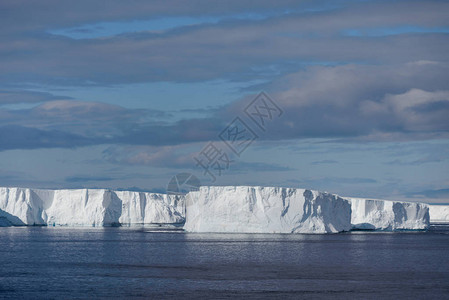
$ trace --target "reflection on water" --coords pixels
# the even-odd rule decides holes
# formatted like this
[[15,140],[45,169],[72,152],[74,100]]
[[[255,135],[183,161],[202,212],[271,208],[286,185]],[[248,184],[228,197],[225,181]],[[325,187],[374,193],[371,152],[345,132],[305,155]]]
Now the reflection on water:
[[133,297],[168,297],[179,298],[206,297],[211,298],[242,297],[248,298],[303,297],[380,298],[390,296],[407,298],[426,297],[441,298],[449,293],[449,236],[445,230],[413,233],[389,233],[363,232],[324,235],[250,234],[193,234],[176,231],[170,232],[128,228],[89,228],[83,229],[30,227],[26,228],[0,228],[0,297],[22,298]]

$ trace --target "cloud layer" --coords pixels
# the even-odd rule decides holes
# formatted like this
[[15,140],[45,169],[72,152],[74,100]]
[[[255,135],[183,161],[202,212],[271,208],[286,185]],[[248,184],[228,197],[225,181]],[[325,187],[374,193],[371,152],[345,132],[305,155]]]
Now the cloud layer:
[[[66,179],[64,184],[125,182],[128,187],[145,181],[139,167],[169,170],[193,169],[193,156],[209,141],[220,142],[219,134],[238,116],[254,131],[260,144],[250,151],[250,162],[243,159],[233,166],[233,174],[249,183],[285,184],[294,183],[320,187],[356,186],[361,189],[385,187],[387,193],[409,190],[431,198],[431,191],[446,191],[447,181],[442,174],[448,158],[445,146],[431,148],[430,143],[448,140],[449,126],[449,22],[447,16],[449,3],[444,1],[365,1],[361,0],[325,1],[270,1],[234,0],[223,2],[199,0],[187,1],[135,1],[131,4],[116,0],[63,2],[54,0],[31,2],[4,0],[0,4],[0,151],[3,180],[16,183],[25,175],[12,172],[19,165],[11,165],[11,161],[27,161],[27,166],[35,162],[24,153],[40,153],[51,162],[55,153],[72,152],[89,160],[84,169],[68,162],[67,170],[56,176]],[[294,151],[278,155],[282,144],[287,148],[306,139],[333,141],[343,145],[353,145],[359,151],[365,143],[379,145],[383,142],[422,141],[423,148],[419,155],[404,156],[402,146],[399,154],[386,152],[384,159],[377,161],[372,157],[360,159],[373,161],[367,168],[372,170],[388,166],[390,174],[365,174],[365,170],[351,169],[347,164],[348,158],[328,151],[329,144],[323,143],[303,165]],[[244,114],[245,108],[261,90],[267,91],[284,113],[270,121],[265,132]],[[242,88],[231,93],[228,88],[204,91],[198,100],[193,90],[210,82]],[[144,93],[164,86],[176,91],[162,99]],[[408,176],[414,172],[427,175],[429,183],[420,185],[425,178]],[[41,174],[46,166],[36,166],[35,174]],[[93,161],[104,169],[92,168]],[[227,183],[239,180],[229,176]],[[210,95],[211,100],[208,104],[204,95]],[[65,162],[56,169],[66,168]],[[39,175],[34,182],[42,183]],[[174,111],[177,102],[180,110]]]
[[[446,12],[449,8],[449,3],[428,1],[418,2],[401,1],[393,3],[385,2],[363,2],[355,3],[343,2],[335,8],[326,2],[315,3],[315,12],[308,1],[294,6],[290,2],[271,4],[260,1],[257,6],[261,13],[281,10],[290,4],[290,13],[270,15],[260,20],[231,20],[212,24],[183,27],[156,34],[151,32],[130,33],[106,38],[79,40],[49,34],[44,31],[98,20],[120,20],[156,16],[158,11],[161,15],[198,14],[249,12],[252,1],[234,2],[235,6],[212,5],[199,1],[198,6],[175,3],[137,3],[132,9],[114,2],[103,9],[104,3],[98,1],[99,12],[94,12],[90,2],[61,7],[57,2],[47,3],[55,10],[48,10],[44,2],[24,9],[18,4],[6,1],[3,5],[0,27],[4,32],[0,49],[1,81],[7,83],[28,82],[64,85],[100,85],[156,81],[168,81],[183,82],[219,79],[243,80],[258,78],[271,77],[281,70],[295,68],[303,63],[318,62],[338,63],[358,62],[378,64],[407,62],[425,60],[446,61],[449,50],[449,40],[441,28],[449,28]],[[378,36],[348,35],[344,32],[354,29],[382,29],[385,35]],[[415,30],[406,34],[393,34],[395,28],[413,23]],[[428,32],[424,35],[419,28],[425,28]],[[32,10],[34,18],[27,17]]]
[[[447,63],[420,61],[390,66],[354,65],[310,67],[302,71],[281,77],[268,86],[276,102],[285,112],[279,119],[272,122],[268,131],[260,135],[260,139],[273,140],[307,138],[313,137],[382,140],[403,138],[408,139],[419,139],[446,138],[449,130],[449,92],[446,85],[448,70]],[[70,100],[48,101],[30,109],[0,110],[2,134],[0,138],[2,149],[52,147],[74,147],[95,144],[149,145],[154,146],[174,145],[219,140],[219,134],[234,117],[243,115],[244,109],[254,95],[250,95],[217,110],[212,108],[209,117],[171,121],[171,115],[160,111],[129,109],[111,104]]]

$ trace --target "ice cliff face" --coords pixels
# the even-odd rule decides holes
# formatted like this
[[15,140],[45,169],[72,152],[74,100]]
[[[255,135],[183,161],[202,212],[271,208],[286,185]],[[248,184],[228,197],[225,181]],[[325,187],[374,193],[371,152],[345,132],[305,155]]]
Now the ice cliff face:
[[184,222],[183,210],[183,206],[178,204],[183,202],[179,200],[180,196],[175,196],[163,194],[151,193],[142,193],[126,191],[116,191],[115,194],[121,200],[122,208],[118,221],[122,224],[139,224],[162,223],[180,223]]
[[420,203],[404,202],[381,200],[376,200],[353,198],[347,198],[351,203],[352,214],[351,215],[351,221],[353,229],[360,229],[364,230],[368,229],[375,230],[385,230],[389,231],[398,230],[413,230],[426,229],[429,225],[429,208],[427,204]]
[[[429,205],[421,203],[345,198],[330,194],[302,189],[267,187],[229,186],[227,187],[201,187],[199,191],[191,192],[186,196],[181,196],[125,191],[114,191],[103,189],[49,190],[21,188],[0,188],[0,226],[27,225],[97,226],[149,224],[160,223],[167,224],[184,223],[185,230],[193,232],[297,233],[325,233],[347,231],[354,229],[386,230],[384,231],[426,229],[429,225]],[[434,222],[449,222],[449,205],[431,205],[430,210],[430,219]]]
[[449,205],[429,205],[430,217],[430,222],[437,223],[449,223]]
[[331,233],[345,231],[349,231],[351,227],[350,223],[351,213],[350,203],[346,200],[334,195],[309,190],[289,188],[236,186],[237,187],[202,187],[197,191],[189,193],[186,199],[186,221],[184,229],[191,232],[233,232],[256,233]]
[[117,224],[127,224],[125,225],[156,223],[179,223],[184,221],[183,215],[171,203],[178,202],[174,197],[162,194],[133,192],[123,192],[100,189],[54,190],[45,190],[22,188],[0,188],[0,226],[19,225],[56,225],[79,226],[109,226]]

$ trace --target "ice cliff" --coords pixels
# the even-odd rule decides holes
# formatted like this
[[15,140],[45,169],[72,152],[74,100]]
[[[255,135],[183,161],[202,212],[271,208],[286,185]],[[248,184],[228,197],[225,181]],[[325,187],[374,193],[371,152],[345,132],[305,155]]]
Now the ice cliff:
[[384,230],[388,231],[399,230],[415,230],[426,229],[429,225],[429,208],[427,204],[410,202],[405,202],[382,200],[375,200],[355,198],[347,198],[351,203],[351,208],[352,212],[351,217],[352,229],[368,230]]
[[326,233],[347,231],[351,229],[350,221],[351,215],[350,203],[346,200],[331,194],[301,189],[269,187],[230,186],[226,187],[201,187],[198,191],[190,192],[186,199],[186,222],[183,229],[192,232],[233,232],[256,233]]
[[[116,191],[101,189],[49,190],[22,188],[0,188],[0,226],[24,225],[101,226],[151,224],[172,224],[185,222],[184,229],[191,232],[234,232],[257,233],[327,233],[347,231],[354,229],[386,230],[384,231],[426,229],[429,225],[429,205],[420,203],[350,198],[310,190],[290,188],[235,186],[219,187],[203,187],[184,196],[126,191]],[[430,220],[437,222],[449,222],[449,205],[431,205],[430,210]]]
[[179,223],[184,221],[182,214],[177,208],[178,196],[171,196],[163,194],[122,191],[114,191],[102,189],[49,190],[44,190],[24,188],[0,188],[0,226],[17,225],[56,225],[79,226],[109,226],[117,224],[131,225],[136,224],[161,223]]
[[430,221],[434,223],[449,223],[449,205],[429,205],[430,217]]

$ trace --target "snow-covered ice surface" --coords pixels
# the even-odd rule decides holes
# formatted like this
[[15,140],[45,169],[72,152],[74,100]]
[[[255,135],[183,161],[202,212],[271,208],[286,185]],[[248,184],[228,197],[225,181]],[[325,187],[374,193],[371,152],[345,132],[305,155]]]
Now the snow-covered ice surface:
[[351,203],[352,214],[351,215],[351,221],[353,229],[370,230],[384,230],[388,231],[399,230],[419,230],[428,228],[429,224],[429,207],[427,204],[411,202],[406,202],[382,200],[377,200],[354,198],[347,198]]
[[184,222],[183,212],[178,210],[173,204],[177,204],[179,196],[171,196],[163,194],[122,191],[114,191],[103,189],[46,190],[23,188],[0,188],[0,226],[25,225],[97,226],[126,225],[161,223],[171,224]]
[[430,217],[430,222],[435,223],[449,223],[449,205],[429,205]]
[[333,233],[351,230],[351,209],[348,201],[335,195],[308,190],[291,188],[234,186],[226,186],[222,187],[201,187],[198,191],[190,192],[186,198],[186,222],[183,229],[190,232],[231,232],[254,233]]

